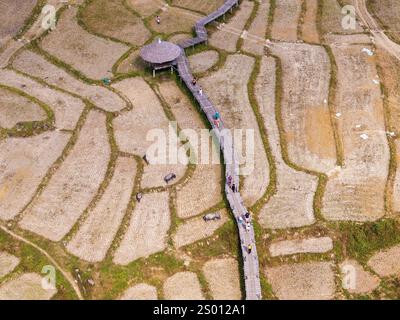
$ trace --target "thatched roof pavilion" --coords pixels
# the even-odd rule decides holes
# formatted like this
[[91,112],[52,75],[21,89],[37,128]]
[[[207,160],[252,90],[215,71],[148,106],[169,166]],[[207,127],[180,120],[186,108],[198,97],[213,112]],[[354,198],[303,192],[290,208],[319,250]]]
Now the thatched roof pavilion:
[[156,41],[150,44],[145,46],[141,49],[140,54],[141,58],[150,65],[153,69],[153,75],[156,69],[157,70],[172,67],[174,61],[178,58],[182,51],[180,47],[170,42],[164,41],[157,39]]

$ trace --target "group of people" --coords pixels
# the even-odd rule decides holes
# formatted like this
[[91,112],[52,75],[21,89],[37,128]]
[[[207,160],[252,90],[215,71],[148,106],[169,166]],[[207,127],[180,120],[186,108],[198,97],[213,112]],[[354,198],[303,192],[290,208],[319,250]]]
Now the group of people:
[[[195,77],[193,77],[192,82],[192,86],[196,86],[197,84],[197,78]],[[199,85],[198,90],[198,92],[201,97],[203,95],[203,91],[201,87]]]
[[251,228],[250,219],[250,214],[251,213],[247,212],[242,216],[239,216],[238,220],[241,225],[243,224],[246,230],[246,232],[249,232]]
[[237,188],[235,183],[233,181],[232,176],[229,175],[227,178],[227,183],[229,187],[230,187],[233,192],[237,192]]

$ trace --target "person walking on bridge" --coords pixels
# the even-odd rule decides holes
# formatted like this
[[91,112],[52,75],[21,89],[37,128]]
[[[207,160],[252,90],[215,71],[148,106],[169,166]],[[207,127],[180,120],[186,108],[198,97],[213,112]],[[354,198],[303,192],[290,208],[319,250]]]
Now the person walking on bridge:
[[252,245],[250,243],[247,247],[248,254],[251,254],[252,249]]

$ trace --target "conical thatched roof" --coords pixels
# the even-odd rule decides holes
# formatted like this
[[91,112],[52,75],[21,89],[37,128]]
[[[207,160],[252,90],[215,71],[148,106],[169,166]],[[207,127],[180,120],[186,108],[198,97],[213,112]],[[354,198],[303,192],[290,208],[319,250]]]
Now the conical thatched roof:
[[173,61],[182,53],[180,47],[170,42],[162,41],[159,39],[154,42],[148,45],[143,47],[140,52],[142,59],[149,63],[156,64],[161,64]]

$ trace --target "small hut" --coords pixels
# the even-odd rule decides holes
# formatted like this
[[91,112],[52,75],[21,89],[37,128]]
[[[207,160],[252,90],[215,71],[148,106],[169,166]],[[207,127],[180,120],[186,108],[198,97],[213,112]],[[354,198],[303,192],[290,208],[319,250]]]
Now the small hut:
[[161,39],[157,39],[156,41],[150,44],[145,46],[141,49],[140,54],[141,58],[153,69],[153,78],[155,75],[155,71],[168,68],[171,68],[172,72],[175,61],[181,53],[181,49],[179,46],[167,41],[162,41]]

